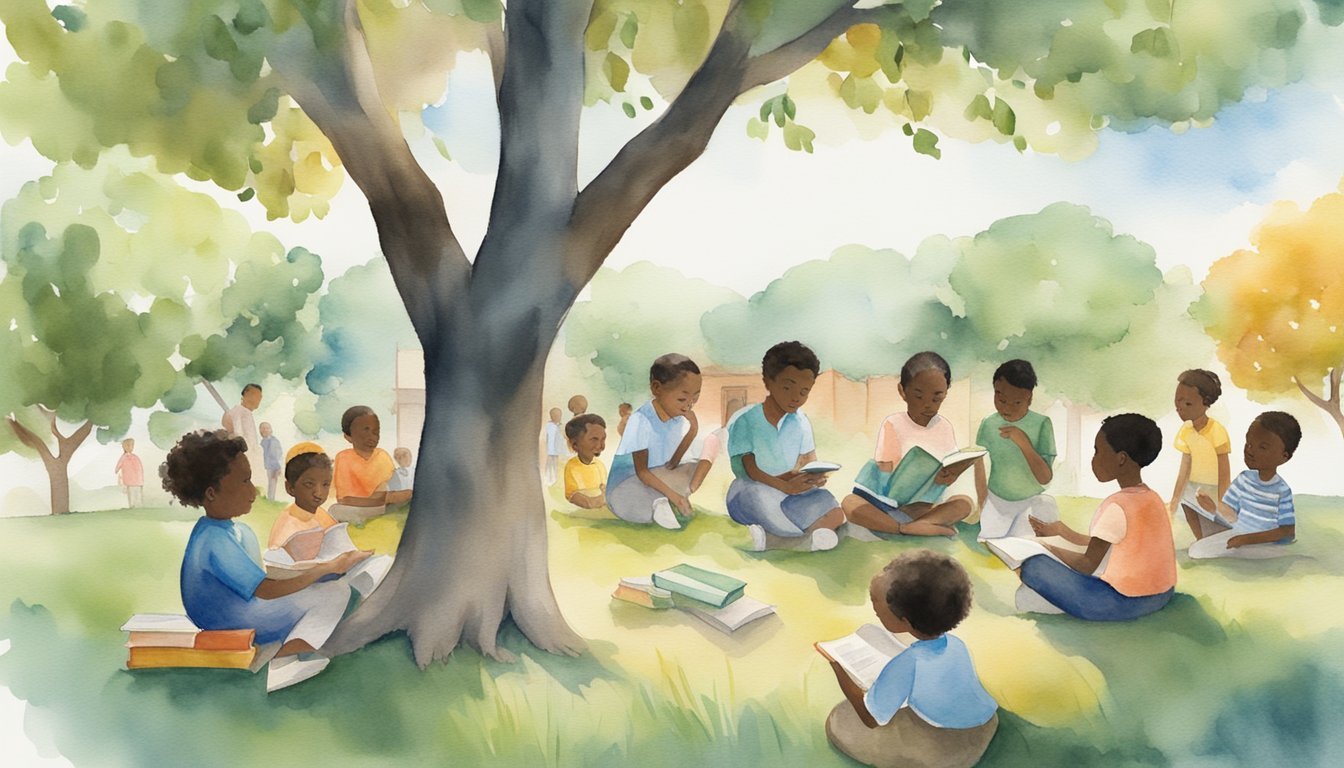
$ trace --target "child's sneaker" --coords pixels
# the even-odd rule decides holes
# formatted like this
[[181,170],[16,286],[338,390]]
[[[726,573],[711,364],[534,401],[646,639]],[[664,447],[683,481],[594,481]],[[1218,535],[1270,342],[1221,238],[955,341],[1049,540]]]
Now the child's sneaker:
[[830,550],[836,547],[838,543],[838,536],[834,530],[825,528],[821,528],[814,531],[811,535],[810,547],[811,551],[823,551]]
[[1015,596],[1015,605],[1018,612],[1049,614],[1064,614],[1063,610],[1051,603],[1037,592],[1023,583],[1018,589]]
[[669,500],[665,497],[658,497],[653,503],[653,521],[663,528],[673,530],[677,530],[681,528],[681,524],[678,519]]
[[323,671],[330,662],[329,658],[313,655],[304,654],[276,658],[269,663],[267,673],[267,693],[291,686],[308,679]]
[[748,527],[753,552],[764,552],[767,548],[767,539],[765,529],[760,525],[751,523]]

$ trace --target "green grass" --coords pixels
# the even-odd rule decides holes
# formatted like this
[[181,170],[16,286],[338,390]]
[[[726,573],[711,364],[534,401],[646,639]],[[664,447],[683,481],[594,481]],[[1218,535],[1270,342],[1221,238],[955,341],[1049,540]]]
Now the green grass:
[[[7,552],[0,564],[0,633],[12,646],[0,659],[0,682],[31,704],[27,729],[78,765],[230,765],[291,759],[331,765],[594,766],[852,766],[826,743],[822,720],[840,695],[828,668],[810,643],[841,635],[870,618],[866,582],[895,552],[923,545],[949,553],[968,566],[976,591],[975,610],[957,632],[970,646],[984,684],[1002,705],[1001,726],[982,765],[1269,765],[1302,766],[1335,764],[1344,744],[1336,723],[1344,708],[1344,619],[1331,596],[1344,587],[1344,523],[1338,498],[1299,498],[1300,535],[1292,557],[1270,562],[1191,562],[1181,556],[1179,594],[1161,613],[1135,622],[1100,626],[1060,617],[1018,617],[1011,608],[1016,577],[976,546],[969,532],[954,540],[861,542],[848,539],[830,553],[746,552],[746,533],[713,509],[701,511],[682,532],[551,513],[551,567],[555,589],[571,625],[590,640],[590,652],[574,660],[537,652],[509,627],[502,643],[521,657],[513,664],[496,663],[466,649],[422,672],[413,665],[405,638],[394,636],[336,661],[320,677],[267,697],[261,675],[215,670],[126,671],[121,623],[133,612],[180,611],[176,569],[195,515],[181,507],[0,520]],[[779,614],[727,637],[678,612],[655,612],[609,599],[615,580],[685,561],[731,572],[749,581],[748,594],[778,606]],[[358,544],[392,551],[404,517],[391,515],[354,532]],[[1095,500],[1060,499],[1066,520],[1084,526]],[[263,538],[280,506],[263,502],[246,519]]]

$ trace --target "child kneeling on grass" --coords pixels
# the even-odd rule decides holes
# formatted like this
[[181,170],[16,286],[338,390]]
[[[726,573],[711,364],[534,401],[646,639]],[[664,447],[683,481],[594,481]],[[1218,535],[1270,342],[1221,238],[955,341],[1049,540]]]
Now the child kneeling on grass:
[[972,588],[965,568],[948,556],[928,550],[912,550],[897,557],[870,582],[870,598],[875,614],[888,632],[912,634],[917,640],[889,661],[866,694],[836,661],[831,664],[847,701],[838,703],[826,720],[826,734],[833,745],[851,758],[870,766],[920,766],[946,768],[974,765],[982,756],[998,727],[997,704],[981,685],[965,643],[948,633],[969,614]]
[[160,472],[165,490],[186,506],[203,507],[205,515],[197,521],[187,542],[180,574],[182,600],[187,615],[200,629],[255,629],[257,644],[283,642],[268,672],[268,691],[311,677],[321,671],[330,660],[312,655],[331,635],[349,603],[350,587],[343,581],[317,583],[325,575],[343,573],[372,554],[367,551],[350,551],[297,577],[281,580],[268,578],[261,564],[257,537],[248,526],[235,523],[233,519],[249,513],[258,491],[252,482],[245,441],[222,430],[186,433],[168,454]]

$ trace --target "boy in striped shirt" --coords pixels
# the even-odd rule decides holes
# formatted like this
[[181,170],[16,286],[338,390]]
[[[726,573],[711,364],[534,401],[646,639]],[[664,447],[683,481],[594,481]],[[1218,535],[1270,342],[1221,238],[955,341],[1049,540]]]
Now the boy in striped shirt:
[[1271,411],[1258,416],[1248,429],[1243,458],[1248,469],[1233,480],[1222,500],[1218,503],[1203,490],[1196,497],[1202,508],[1218,515],[1230,526],[1227,530],[1207,536],[1191,544],[1188,555],[1194,559],[1229,557],[1260,559],[1279,556],[1286,551],[1277,545],[1291,543],[1295,538],[1295,516],[1292,491],[1276,470],[1291,458],[1301,439],[1301,429],[1295,418],[1285,412]]

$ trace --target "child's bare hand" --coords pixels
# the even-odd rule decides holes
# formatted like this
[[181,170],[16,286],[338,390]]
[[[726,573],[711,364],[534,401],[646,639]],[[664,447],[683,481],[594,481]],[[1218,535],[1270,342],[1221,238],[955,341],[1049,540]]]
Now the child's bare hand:
[[694,513],[690,502],[687,496],[681,495],[675,495],[667,497],[676,509],[677,513],[684,517],[691,517]]
[[792,475],[785,480],[785,485],[784,492],[790,495],[795,495],[804,493],[816,487],[812,478],[805,473],[792,473]]
[[1029,516],[1028,520],[1035,534],[1041,537],[1061,535],[1063,528],[1062,522],[1058,521],[1052,521],[1048,522],[1040,520],[1033,516]]
[[1216,503],[1208,494],[1207,492],[1201,489],[1196,494],[1196,499],[1202,508],[1209,512],[1216,512],[1217,508]]
[[372,550],[352,550],[343,553],[329,562],[328,567],[331,573],[335,573],[339,574],[344,573],[357,564],[374,554]]
[[1019,446],[1023,446],[1029,443],[1029,439],[1025,432],[1019,427],[1010,425],[1006,425],[999,428],[999,432],[1000,436],[1013,442]]
[[935,482],[940,485],[949,485],[956,480],[960,473],[959,471],[955,471],[950,467],[944,467],[935,475]]

